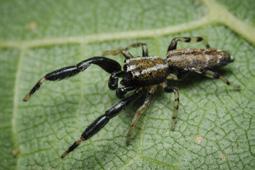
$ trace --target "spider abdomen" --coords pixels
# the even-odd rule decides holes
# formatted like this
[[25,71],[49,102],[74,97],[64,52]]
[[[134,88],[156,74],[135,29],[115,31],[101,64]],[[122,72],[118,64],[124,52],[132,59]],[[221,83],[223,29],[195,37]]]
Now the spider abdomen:
[[128,85],[133,84],[131,85],[140,86],[144,86],[148,85],[157,84],[163,81],[164,81],[168,74],[168,65],[164,59],[157,57],[144,57],[142,58],[138,57],[140,58],[128,59],[126,62],[124,66],[124,70],[126,74],[123,79],[123,84]]
[[180,49],[169,51],[167,60],[170,67],[171,67],[183,70],[192,70],[196,69],[197,70],[217,67],[225,65],[233,61],[233,60],[228,52],[220,50],[210,48],[208,49]]

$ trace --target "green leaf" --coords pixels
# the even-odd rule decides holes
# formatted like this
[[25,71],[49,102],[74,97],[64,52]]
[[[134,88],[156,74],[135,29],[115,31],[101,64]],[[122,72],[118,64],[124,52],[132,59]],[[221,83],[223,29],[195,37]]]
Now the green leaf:
[[[0,169],[182,169],[255,169],[255,116],[254,112],[255,104],[254,96],[255,74],[255,14],[253,1],[216,0],[161,0],[156,1],[140,0],[118,1],[113,0],[101,1],[64,1],[2,0],[0,4],[0,97]],[[109,90],[107,86],[108,75],[97,67],[91,67],[80,75],[63,81],[47,83],[31,99],[28,103],[22,102],[22,98],[30,89],[44,74],[57,68],[74,64],[91,56],[100,55],[102,51],[126,46],[133,42],[142,41],[148,44],[150,54],[165,57],[166,49],[171,39],[176,36],[193,36],[198,35],[207,37],[212,47],[227,50],[235,57],[235,62],[225,67],[225,77],[235,84],[241,85],[242,90],[238,92],[232,90],[219,80],[214,80],[197,77],[191,77],[189,82],[177,83],[180,90],[180,107],[176,131],[170,131],[171,116],[173,109],[173,94],[162,94],[155,96],[154,101],[143,116],[138,125],[135,136],[130,146],[125,146],[126,134],[137,105],[131,106],[114,119],[96,135],[62,160],[60,156],[71,143],[78,138],[86,126],[118,100],[114,92]],[[194,47],[203,47],[203,44],[179,44],[179,48]],[[123,59],[119,57],[111,57],[122,63]],[[135,50],[136,55],[141,52]]]

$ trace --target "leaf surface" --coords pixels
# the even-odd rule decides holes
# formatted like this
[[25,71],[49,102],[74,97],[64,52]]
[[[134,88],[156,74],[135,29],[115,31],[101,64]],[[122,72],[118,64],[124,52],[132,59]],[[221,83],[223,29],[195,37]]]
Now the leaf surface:
[[[255,102],[254,98],[255,72],[255,20],[254,3],[250,0],[243,1],[223,0],[219,1],[209,0],[183,0],[177,1],[171,0],[149,1],[142,0],[116,1],[112,0],[102,1],[49,1],[17,0],[9,1],[5,0],[0,3],[1,24],[0,31],[0,129],[0,169],[182,169],[254,169],[255,165]],[[63,160],[59,157],[71,143],[79,137],[84,128],[118,100],[114,92],[109,90],[107,86],[108,74],[96,67],[91,67],[83,73],[67,80],[55,82],[45,83],[38,93],[34,95],[28,103],[21,102],[23,97],[37,81],[46,73],[58,68],[77,63],[82,60],[102,53],[102,51],[126,46],[137,41],[142,41],[148,44],[150,54],[165,57],[167,46],[172,38],[178,36],[195,36],[198,35],[207,37],[211,46],[229,51],[235,58],[235,62],[225,67],[223,72],[225,77],[235,84],[240,85],[242,90],[238,92],[232,90],[219,80],[213,80],[195,76],[190,78],[188,82],[181,82],[177,84],[180,89],[180,106],[177,125],[175,133],[170,131],[170,123],[173,105],[173,94],[160,94],[155,97],[153,102],[140,121],[137,128],[135,137],[130,146],[125,146],[126,134],[137,105],[131,106],[111,121],[106,127]],[[203,47],[203,44],[179,44],[178,48],[195,47]],[[119,57],[111,57],[122,63],[123,59]],[[140,50],[133,50],[136,55],[140,54]]]

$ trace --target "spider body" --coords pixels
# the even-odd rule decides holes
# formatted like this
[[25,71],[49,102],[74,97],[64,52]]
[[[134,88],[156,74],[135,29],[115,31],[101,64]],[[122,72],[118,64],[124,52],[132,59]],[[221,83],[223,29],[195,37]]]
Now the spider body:
[[[120,54],[125,57],[125,61],[123,67],[116,61],[102,56],[98,56],[87,59],[75,65],[62,68],[49,73],[39,80],[25,97],[23,100],[26,101],[39,89],[44,81],[50,81],[61,80],[75,75],[87,69],[92,64],[97,65],[110,74],[108,86],[111,90],[116,90],[116,95],[120,100],[103,114],[100,116],[85,129],[78,140],[73,143],[63,154],[60,158],[64,158],[69,153],[79,146],[81,142],[87,140],[98,132],[114,117],[120,113],[120,111],[130,103],[139,99],[142,100],[142,104],[138,109],[131,123],[127,136],[127,143],[129,143],[132,131],[136,125],[141,115],[149,105],[153,96],[158,89],[162,89],[166,92],[173,92],[175,97],[174,102],[174,110],[172,114],[171,130],[175,129],[177,118],[177,113],[179,106],[179,92],[177,87],[172,87],[167,80],[178,80],[178,75],[188,72],[194,72],[210,78],[215,78],[220,79],[228,85],[231,85],[229,81],[214,71],[218,67],[223,66],[233,61],[233,60],[228,52],[211,48],[204,40],[202,37],[178,37],[173,39],[168,47],[166,58],[163,58],[155,56],[149,56],[147,46],[145,43],[135,43],[125,48],[121,48],[116,50],[105,51],[102,55],[116,55]],[[207,49],[177,49],[177,42],[198,42],[200,41],[204,41]],[[142,57],[134,57],[128,50],[131,48],[136,48],[141,46],[142,50]]]
[[127,59],[124,65],[123,69],[125,72],[121,84],[124,86],[134,86],[138,87],[158,84],[164,82],[169,74],[169,73],[173,72],[178,72],[209,69],[210,68],[214,68],[223,66],[234,61],[228,52],[211,48],[206,49],[182,49],[172,50],[167,53],[167,58],[163,59],[163,58],[157,56],[149,57],[139,57],[135,58]]
[[158,84],[164,81],[166,78],[168,74],[168,65],[165,59],[163,59],[159,57],[153,56],[155,57],[141,57],[129,59],[127,59],[124,65],[123,69],[125,73],[124,74],[123,79],[120,83],[124,86],[134,86],[138,87],[151,85]]
[[211,48],[207,48],[205,49],[182,49],[172,50],[168,52],[167,62],[168,62],[169,67],[173,69],[175,68],[178,70],[183,70],[187,71],[198,70],[210,69],[223,66],[231,62],[233,62],[233,58],[231,56],[228,52]]

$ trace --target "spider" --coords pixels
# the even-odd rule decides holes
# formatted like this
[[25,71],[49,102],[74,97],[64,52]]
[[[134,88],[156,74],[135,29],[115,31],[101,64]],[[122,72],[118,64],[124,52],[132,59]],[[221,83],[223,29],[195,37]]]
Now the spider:
[[[168,83],[168,80],[177,80],[182,75],[189,72],[194,72],[210,78],[221,79],[226,85],[232,85],[229,81],[219,74],[214,71],[218,67],[226,65],[234,61],[230,54],[228,52],[212,48],[211,48],[204,38],[197,36],[199,37],[175,37],[170,43],[167,50],[167,54],[165,59],[157,56],[149,56],[147,44],[138,42],[130,45],[125,48],[120,48],[115,50],[111,50],[103,52],[103,55],[118,55],[120,54],[125,58],[123,68],[117,61],[101,56],[96,56],[83,61],[75,65],[62,68],[49,73],[39,80],[24,98],[23,101],[28,101],[31,96],[39,89],[43,82],[61,80],[75,75],[87,69],[92,64],[97,65],[110,74],[108,84],[109,90],[116,90],[116,95],[120,100],[88,126],[81,135],[79,139],[74,142],[61,156],[62,159],[69,153],[79,146],[81,142],[87,140],[101,130],[111,119],[119,114],[121,110],[133,101],[142,100],[142,104],[138,109],[135,114],[127,134],[127,145],[129,142],[132,131],[135,127],[141,115],[149,105],[153,96],[159,89],[163,89],[165,92],[174,93],[174,110],[171,121],[171,130],[174,130],[177,122],[177,113],[179,106],[179,91],[177,87],[173,87]],[[200,42],[204,42],[206,48],[199,49],[197,48],[189,49],[177,49],[177,42]],[[129,51],[130,48],[142,48],[142,57],[134,57]],[[235,86],[235,89],[239,89],[239,86]]]

